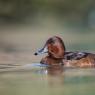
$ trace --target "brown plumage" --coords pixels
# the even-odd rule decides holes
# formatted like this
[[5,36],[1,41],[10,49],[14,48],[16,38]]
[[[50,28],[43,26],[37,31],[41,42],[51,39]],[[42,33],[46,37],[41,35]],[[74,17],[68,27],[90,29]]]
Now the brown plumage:
[[95,54],[83,52],[68,52],[66,51],[64,43],[60,37],[54,36],[50,38],[46,41],[46,42],[45,46],[40,50],[35,53],[35,55],[37,55],[41,53],[48,53],[48,55],[46,57],[42,58],[41,62],[39,62],[43,64],[47,64],[51,66],[57,65],[56,66],[61,64],[62,65],[66,66],[67,67],[94,67],[95,65]]

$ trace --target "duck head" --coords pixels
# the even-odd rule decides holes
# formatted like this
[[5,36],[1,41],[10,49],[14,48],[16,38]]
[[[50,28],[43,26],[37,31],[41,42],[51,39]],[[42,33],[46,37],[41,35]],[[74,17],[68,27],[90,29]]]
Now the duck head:
[[49,55],[44,58],[42,58],[41,63],[45,63],[49,64],[56,63],[61,63],[59,62],[63,63],[62,62],[63,57],[64,59],[65,49],[64,43],[61,38],[57,36],[52,36],[54,37],[49,38],[46,42],[43,48],[39,50],[36,52],[35,51],[35,55],[37,55],[46,53]]
[[46,42],[43,48],[39,50],[34,54],[37,55],[45,53],[48,53],[49,56],[53,58],[59,59],[60,58],[64,58],[65,48],[64,43],[61,38],[57,36],[52,36],[54,37],[49,38]]

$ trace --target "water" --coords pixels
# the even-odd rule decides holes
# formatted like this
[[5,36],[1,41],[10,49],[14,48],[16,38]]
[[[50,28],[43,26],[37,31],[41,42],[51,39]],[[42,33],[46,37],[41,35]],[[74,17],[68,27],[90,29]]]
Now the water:
[[[27,67],[23,66],[17,66],[3,65],[2,67],[6,66],[6,68],[1,68],[0,71],[0,95],[95,95],[95,69],[93,68],[82,69],[66,68],[52,68],[42,67],[38,65],[27,65]],[[10,67],[12,68],[9,68]],[[29,67],[31,68],[28,68]]]

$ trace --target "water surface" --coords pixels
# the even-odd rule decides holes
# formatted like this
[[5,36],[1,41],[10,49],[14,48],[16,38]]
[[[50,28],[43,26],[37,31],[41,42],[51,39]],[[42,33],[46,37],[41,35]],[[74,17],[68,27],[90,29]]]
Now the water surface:
[[[22,67],[18,66],[2,65],[4,66],[0,66],[4,68],[0,68],[0,95],[95,95],[95,69],[93,68],[80,69],[68,68],[60,68],[62,69],[57,68],[57,70],[51,68],[41,67],[39,66],[34,68],[27,65],[28,66],[28,67],[23,66]],[[5,66],[6,68],[3,67]]]

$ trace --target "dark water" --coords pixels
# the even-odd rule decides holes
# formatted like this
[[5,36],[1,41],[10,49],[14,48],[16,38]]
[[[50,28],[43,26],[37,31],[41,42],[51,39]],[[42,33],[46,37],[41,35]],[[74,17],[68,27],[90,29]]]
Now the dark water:
[[60,67],[55,69],[55,68],[38,67],[33,68],[33,67],[27,65],[27,67],[23,66],[19,67],[21,66],[1,65],[3,66],[0,66],[4,68],[0,68],[0,95],[95,95],[95,69],[93,68],[80,69],[68,68],[60,68]]

